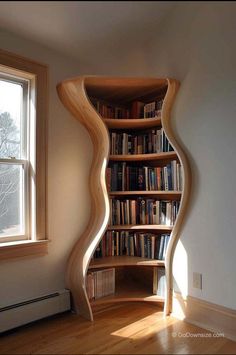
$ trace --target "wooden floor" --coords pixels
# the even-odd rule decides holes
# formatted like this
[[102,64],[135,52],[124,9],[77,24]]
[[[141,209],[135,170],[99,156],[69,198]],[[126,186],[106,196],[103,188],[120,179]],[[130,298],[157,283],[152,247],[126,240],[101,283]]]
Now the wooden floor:
[[210,332],[174,319],[170,317],[163,319],[163,313],[153,304],[131,303],[113,306],[105,310],[101,308],[96,310],[94,323],[85,320],[78,316],[68,313],[44,320],[35,323],[4,334],[0,338],[0,354],[236,354],[236,343],[223,337],[214,337]]

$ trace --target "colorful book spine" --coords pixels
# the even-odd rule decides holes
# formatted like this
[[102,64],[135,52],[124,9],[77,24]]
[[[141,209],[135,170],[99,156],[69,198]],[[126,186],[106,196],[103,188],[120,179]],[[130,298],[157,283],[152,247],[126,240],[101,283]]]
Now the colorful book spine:
[[160,235],[149,233],[122,231],[107,231],[100,242],[95,251],[93,257],[95,259],[103,257],[116,256],[134,256],[147,258],[152,259],[164,260],[166,255],[168,245],[170,237],[170,234],[162,234]]
[[119,163],[114,163],[110,165],[107,169],[106,175],[106,179],[108,191],[177,191],[181,191],[183,184],[182,169],[179,163],[175,160],[170,162],[170,163],[163,167],[137,166],[129,165],[125,162]]

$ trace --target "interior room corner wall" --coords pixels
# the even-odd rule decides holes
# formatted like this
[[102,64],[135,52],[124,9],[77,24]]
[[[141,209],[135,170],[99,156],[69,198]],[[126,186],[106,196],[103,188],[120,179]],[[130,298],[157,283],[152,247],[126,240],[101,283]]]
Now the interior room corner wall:
[[[187,295],[202,299],[216,304],[236,309],[235,255],[236,246],[235,225],[235,213],[236,209],[235,186],[236,162],[235,156],[236,148],[235,134],[236,130],[236,72],[235,68],[236,58],[236,46],[235,42],[236,24],[235,20],[236,6],[235,2],[182,2],[176,6],[175,10],[161,25],[157,36],[151,41],[148,52],[147,59],[150,74],[173,77],[180,80],[181,85],[177,98],[173,118],[174,127],[191,163],[193,188],[189,208],[174,259],[174,269],[175,289]],[[193,271],[202,274],[202,291],[193,287]]]

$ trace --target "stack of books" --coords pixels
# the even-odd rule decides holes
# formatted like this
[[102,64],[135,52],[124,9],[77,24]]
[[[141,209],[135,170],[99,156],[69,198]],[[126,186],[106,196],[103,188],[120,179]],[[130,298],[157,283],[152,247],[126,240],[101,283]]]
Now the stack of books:
[[151,102],[146,103],[142,101],[138,101],[138,100],[132,102],[131,109],[131,115],[130,113],[131,118],[154,118],[160,116],[163,103],[163,99],[162,98]]
[[165,269],[163,268],[157,268],[157,272],[155,274],[154,272],[153,289],[153,294],[157,295],[163,298],[167,297],[166,296],[166,280]]
[[95,300],[99,298],[107,296],[115,293],[115,268],[110,268],[92,272],[88,272],[86,279],[86,289],[89,300]]

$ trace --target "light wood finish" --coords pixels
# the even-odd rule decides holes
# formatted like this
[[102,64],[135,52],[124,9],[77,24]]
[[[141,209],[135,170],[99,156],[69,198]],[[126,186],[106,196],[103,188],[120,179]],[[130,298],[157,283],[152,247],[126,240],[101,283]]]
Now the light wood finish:
[[105,257],[100,259],[96,259],[92,260],[89,266],[89,269],[97,269],[109,267],[130,266],[152,266],[150,267],[157,266],[164,266],[164,261],[160,260],[155,260],[139,257],[119,256],[115,256],[113,257]]
[[122,155],[111,155],[109,156],[109,160],[114,161],[155,161],[166,159],[175,159],[177,158],[177,154],[174,152],[162,152],[164,153],[160,153],[154,154],[155,153],[149,154],[140,154],[134,155],[136,154]]
[[77,119],[85,126],[89,133],[93,144],[94,152],[90,175],[89,186],[91,198],[91,212],[89,221],[87,227],[75,245],[69,258],[67,269],[66,282],[68,288],[70,289],[73,296],[74,309],[88,319],[93,320],[93,316],[89,301],[86,292],[85,279],[91,257],[104,232],[108,222],[109,214],[109,203],[105,180],[105,173],[109,152],[109,138],[107,128],[93,107],[88,100],[84,85],[85,78],[81,77],[73,80],[68,80],[63,82],[56,87],[60,98],[63,103],[74,116]]
[[175,292],[173,302],[173,315],[180,319],[183,319],[188,322],[212,331],[217,332],[222,332],[228,338],[236,341],[236,310],[231,309],[195,298],[190,296],[184,297],[179,293]]
[[110,191],[109,194],[111,196],[123,197],[128,196],[141,196],[158,197],[158,199],[180,199],[182,194],[180,191],[160,191],[156,190],[158,191]]
[[183,227],[184,219],[186,214],[190,195],[191,183],[191,176],[190,167],[186,156],[180,144],[177,140],[173,131],[171,123],[171,109],[173,105],[174,101],[176,95],[178,90],[179,84],[176,80],[168,79],[168,88],[166,96],[163,104],[162,111],[162,125],[165,133],[169,141],[177,154],[183,170],[183,190],[179,210],[171,235],[168,245],[166,253],[165,266],[166,264],[166,275],[167,293],[165,305],[165,313],[166,315],[170,313],[172,309],[173,285],[173,273],[172,271],[174,254],[178,240],[179,240],[182,227]]
[[[60,99],[73,115],[85,126],[89,133],[94,147],[94,158],[90,174],[90,187],[92,209],[88,226],[76,244],[69,259],[67,271],[67,287],[72,291],[75,309],[89,319],[93,319],[92,312],[85,289],[85,277],[91,257],[103,235],[106,228],[109,216],[109,204],[108,195],[105,184],[105,170],[109,154],[109,137],[107,128],[126,129],[145,129],[162,125],[175,151],[170,153],[169,158],[172,154],[180,159],[184,169],[188,168],[185,157],[172,132],[170,121],[170,114],[174,98],[178,88],[177,81],[170,79],[136,78],[124,78],[92,77],[88,76],[67,80],[59,84],[57,88]],[[125,105],[130,102],[141,97],[143,101],[150,102],[151,98],[163,94],[167,88],[164,101],[161,118],[143,119],[103,119],[96,111],[90,100],[95,97],[102,100]],[[184,188],[184,199],[181,205],[177,222],[171,235],[170,242],[167,250],[168,258],[166,262],[167,272],[168,297],[165,306],[165,314],[169,313],[171,309],[172,269],[173,251],[179,236],[180,229],[187,203],[189,187]],[[122,225],[118,226],[108,226],[108,230],[131,230],[154,231],[172,231],[173,227],[161,225]],[[185,184],[190,183],[187,171],[184,175]]]
[[133,282],[130,279],[128,283],[123,282],[117,286],[116,287],[115,294],[104,297],[101,298],[91,302],[91,306],[93,307],[96,305],[106,304],[110,303],[131,302],[152,302],[162,304],[164,303],[164,298],[161,297],[156,295],[152,295],[148,289],[141,285],[137,286],[137,283]]
[[2,261],[6,261],[12,258],[24,257],[33,256],[40,256],[44,255],[48,253],[48,240],[40,240],[38,241],[23,241],[17,242],[5,243],[0,246],[0,260]]
[[118,225],[108,226],[107,230],[137,230],[148,231],[152,230],[159,231],[171,231],[173,228],[173,226],[160,225],[152,224],[148,225]]
[[135,129],[133,130],[152,128],[161,126],[161,120],[160,116],[155,118],[143,119],[114,119],[104,118],[103,120],[107,127],[111,129]]
[[[89,322],[77,315],[68,313],[40,321],[7,334],[1,336],[0,341],[0,354],[71,354],[190,354],[236,354],[236,343],[223,337],[206,336],[212,334],[206,330],[171,317],[163,318],[163,312],[151,303],[124,303],[120,304],[116,303],[109,307],[101,305],[94,307],[94,323]],[[189,334],[189,336],[181,337],[181,335]]]
[[[36,240],[43,240],[47,239],[47,160],[47,131],[48,109],[48,67],[45,65],[21,56],[5,51],[0,49],[0,64],[14,69],[20,74],[23,71],[35,75],[37,80],[36,85],[36,117],[37,122],[36,129],[36,171],[32,172],[33,178],[36,183]],[[17,257],[17,247],[14,253],[9,253],[9,257]],[[33,249],[36,251],[36,245],[32,243],[32,254],[34,254]],[[19,252],[19,256],[21,256],[21,248],[18,248]],[[0,252],[6,254],[1,247]]]
[[87,76],[85,80],[86,88],[89,97],[97,97],[109,102],[111,101],[123,104],[132,101],[138,97],[142,96],[149,96],[154,93],[161,92],[166,88],[167,84],[166,79],[148,78],[142,78],[106,77]]

